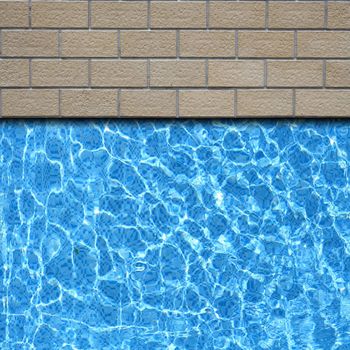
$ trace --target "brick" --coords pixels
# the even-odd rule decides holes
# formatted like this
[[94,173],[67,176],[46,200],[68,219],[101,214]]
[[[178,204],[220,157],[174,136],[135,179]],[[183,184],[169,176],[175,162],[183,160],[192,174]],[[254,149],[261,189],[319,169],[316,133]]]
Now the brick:
[[176,31],[121,31],[121,57],[176,57]]
[[23,28],[29,26],[29,10],[27,2],[19,2],[7,1],[5,2],[0,2],[0,27],[5,28],[3,27],[14,28]]
[[87,28],[88,24],[88,6],[87,2],[69,1],[60,2],[46,1],[39,1],[41,2],[34,1],[32,4],[31,18],[32,16],[32,27],[59,28]]
[[269,61],[267,71],[268,72],[267,85],[270,87],[321,87],[323,84],[323,65],[322,61],[315,60],[303,60],[301,61]]
[[2,92],[2,117],[57,117],[59,113],[58,100],[58,90],[44,90],[46,89],[35,90],[13,89],[9,90],[5,89]]
[[237,101],[237,115],[240,117],[285,117],[292,116],[293,112],[292,104],[293,104],[292,90],[281,90],[276,89],[272,90],[238,90]]
[[206,28],[206,4],[203,2],[183,2],[151,1],[151,28]]
[[326,86],[329,87],[350,87],[350,61],[342,61],[338,60],[340,61],[327,61],[326,66]]
[[269,4],[269,28],[288,28],[292,29],[303,28],[324,28],[324,1],[310,2],[306,2],[278,1],[280,2],[271,1]]
[[184,57],[235,57],[235,36],[234,32],[228,31],[192,31],[180,31],[180,55]]
[[234,113],[234,91],[215,90],[186,90],[180,91],[179,98],[179,111],[180,117],[233,117]]
[[61,95],[61,112],[63,117],[108,117],[117,116],[117,91],[105,89],[101,90],[95,89],[92,90],[88,89],[63,89]]
[[35,87],[71,87],[88,86],[88,62],[81,60],[32,60],[32,85]]
[[157,87],[201,87],[205,85],[205,60],[155,60],[151,61],[150,72],[151,72],[150,85]]
[[350,4],[347,0],[343,2],[329,2],[328,5],[328,28],[335,29],[349,29],[350,27]]
[[302,117],[350,117],[350,90],[296,90],[296,115]]
[[211,87],[262,87],[264,83],[264,62],[255,60],[240,61],[238,60],[209,60],[208,73],[208,85]]
[[147,2],[143,1],[113,2],[97,1],[92,3],[92,10],[91,19],[93,28],[147,28]]
[[91,82],[92,86],[106,87],[110,86],[117,87],[147,87],[147,62],[144,60],[93,60],[91,64]]
[[62,34],[62,57],[116,57],[118,54],[118,39],[117,32],[111,31],[63,31]]
[[294,32],[263,32],[251,31],[249,32],[239,32],[238,40],[239,46],[239,57],[263,57],[282,58],[293,57],[294,51]]
[[28,60],[2,59],[4,60],[0,60],[0,87],[25,87],[29,86],[29,64]]
[[121,117],[176,117],[176,91],[148,90],[122,90],[120,97],[120,111]]
[[31,57],[29,56],[37,57],[42,56],[53,57],[58,55],[58,37],[57,32],[53,31],[29,31],[20,30],[16,31],[3,31],[2,36],[2,56],[22,56]]
[[210,1],[210,9],[209,26],[212,28],[265,28],[265,3],[260,1],[252,2],[240,2],[218,1]]
[[3,97],[0,108],[5,116],[36,117],[117,117],[271,117],[311,116],[350,117],[349,101],[350,87],[350,1],[318,0],[272,0],[268,2],[260,0],[214,0],[210,1],[188,0],[177,1],[159,0],[148,1],[138,0],[127,1],[99,0],[0,0],[0,87]]
[[318,58],[322,57],[329,58],[335,57],[336,58],[346,58],[350,56],[350,32],[337,31],[337,32],[314,32],[298,32],[298,57],[313,57]]

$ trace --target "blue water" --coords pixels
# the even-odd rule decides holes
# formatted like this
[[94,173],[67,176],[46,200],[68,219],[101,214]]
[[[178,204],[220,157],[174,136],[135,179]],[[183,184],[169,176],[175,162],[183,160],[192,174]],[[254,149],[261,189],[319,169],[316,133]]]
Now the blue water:
[[350,124],[344,121],[88,121],[3,121],[0,125],[0,230],[1,234],[0,277],[0,349],[143,349],[236,349],[329,349],[350,350],[350,194],[349,190]]

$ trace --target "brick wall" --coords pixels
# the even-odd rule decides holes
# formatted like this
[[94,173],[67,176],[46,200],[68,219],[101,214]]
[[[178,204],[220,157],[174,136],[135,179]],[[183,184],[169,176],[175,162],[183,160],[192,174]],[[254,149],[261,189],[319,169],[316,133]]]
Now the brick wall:
[[77,1],[0,1],[0,108],[2,117],[327,117],[350,117],[350,1],[229,1],[186,1],[136,1],[132,0],[118,1],[87,0]]

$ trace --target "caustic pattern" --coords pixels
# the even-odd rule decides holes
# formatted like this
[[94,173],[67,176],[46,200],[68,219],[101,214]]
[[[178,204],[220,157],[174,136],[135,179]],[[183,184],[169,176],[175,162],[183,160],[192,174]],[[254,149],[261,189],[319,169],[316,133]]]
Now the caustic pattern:
[[348,122],[311,121],[287,122],[150,121],[68,121],[64,123],[54,121],[2,122],[0,126],[0,223],[1,227],[0,314],[0,340],[2,349],[151,349],[299,349],[344,350],[350,348],[350,255],[349,186],[350,134]]

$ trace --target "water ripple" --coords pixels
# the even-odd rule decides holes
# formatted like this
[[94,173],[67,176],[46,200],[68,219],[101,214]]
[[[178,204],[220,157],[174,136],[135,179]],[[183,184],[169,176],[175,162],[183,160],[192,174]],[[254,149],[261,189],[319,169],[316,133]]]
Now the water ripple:
[[122,121],[109,121],[3,121],[0,125],[0,227],[1,231],[0,308],[0,343],[2,349],[130,349],[134,350],[181,349],[293,349],[350,350],[350,200],[349,185],[350,129],[347,121]]

